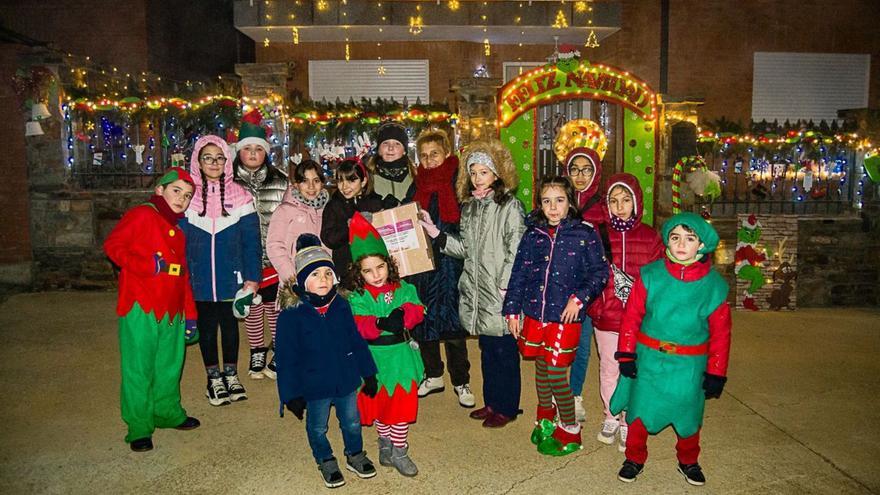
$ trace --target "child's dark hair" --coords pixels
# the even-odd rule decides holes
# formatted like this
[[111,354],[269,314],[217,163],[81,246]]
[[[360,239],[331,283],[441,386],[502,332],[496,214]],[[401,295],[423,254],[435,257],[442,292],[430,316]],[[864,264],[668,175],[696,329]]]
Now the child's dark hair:
[[305,173],[310,170],[314,171],[323,184],[326,180],[322,167],[315,161],[309,159],[301,162],[294,167],[292,174],[293,183],[301,183],[306,180]]
[[562,189],[569,203],[568,210],[566,216],[567,219],[578,218],[577,203],[575,199],[574,187],[571,181],[567,178],[562,176],[555,175],[553,176],[545,176],[540,179],[535,190],[534,201],[534,209],[535,215],[545,223],[548,221],[542,210],[541,206],[542,196],[545,189],[549,187],[557,187]]
[[387,263],[388,271],[387,283],[393,284],[397,283],[401,280],[396,262],[393,257],[377,253],[375,254],[364,255],[360,257],[351,264],[349,268],[350,278],[352,286],[348,288],[362,294],[367,283],[361,272],[360,264],[365,259],[374,256],[380,258]]
[[372,182],[365,166],[360,160],[353,158],[349,158],[342,161],[337,165],[335,173],[337,184],[341,178],[345,178],[348,181],[361,181],[367,178],[367,183],[364,189],[364,193],[372,192]]

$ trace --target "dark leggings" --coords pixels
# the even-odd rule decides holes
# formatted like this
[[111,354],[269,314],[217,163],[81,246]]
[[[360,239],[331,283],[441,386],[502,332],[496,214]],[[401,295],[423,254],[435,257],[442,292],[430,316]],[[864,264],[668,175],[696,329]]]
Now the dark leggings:
[[217,347],[217,329],[219,324],[222,341],[223,363],[229,365],[237,365],[239,342],[238,322],[233,314],[231,302],[196,301],[198,316],[199,344],[205,368],[219,366]]

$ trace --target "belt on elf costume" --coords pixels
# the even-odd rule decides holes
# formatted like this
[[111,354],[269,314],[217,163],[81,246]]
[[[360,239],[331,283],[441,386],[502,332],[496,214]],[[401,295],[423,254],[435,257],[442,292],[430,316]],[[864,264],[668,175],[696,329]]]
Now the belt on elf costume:
[[375,346],[384,346],[393,345],[406,342],[407,340],[402,333],[400,334],[381,335],[375,339],[367,341],[368,345]]
[[708,343],[696,345],[684,345],[666,341],[662,341],[651,337],[639,332],[637,335],[637,341],[642,344],[648,347],[659,351],[663,353],[681,355],[703,355],[708,353]]

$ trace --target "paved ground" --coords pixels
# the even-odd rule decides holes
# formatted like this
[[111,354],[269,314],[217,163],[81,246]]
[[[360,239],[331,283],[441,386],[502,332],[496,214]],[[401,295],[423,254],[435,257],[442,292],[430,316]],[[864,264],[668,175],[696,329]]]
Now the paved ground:
[[[411,451],[422,472],[416,479],[405,479],[383,467],[376,479],[360,480],[350,476],[341,493],[555,493],[880,493],[880,411],[880,310],[802,310],[794,313],[736,314],[730,380],[722,399],[708,403],[701,461],[709,480],[705,488],[690,488],[676,472],[672,433],[667,431],[648,442],[652,453],[645,471],[634,485],[624,485],[615,479],[623,455],[593,440],[600,418],[595,352],[591,361],[586,398],[589,418],[584,451],[564,458],[548,458],[537,454],[528,439],[532,425],[529,413],[500,431],[484,430],[458,406],[451,389],[423,400],[418,424],[412,430]],[[274,382],[244,379],[251,400],[218,409],[207,405],[198,349],[189,348],[182,386],[185,407],[204,424],[195,432],[158,431],[153,438],[157,449],[147,454],[133,454],[123,440],[125,430],[118,413],[118,358],[113,293],[66,293],[16,294],[0,305],[0,366],[4,404],[0,410],[0,493],[312,493],[324,491],[306,444],[304,426],[291,415],[279,419]],[[533,380],[524,378],[523,409],[534,411]],[[476,342],[471,342],[474,391],[481,389]],[[368,452],[376,459],[374,431],[363,430]],[[341,452],[341,439],[337,431],[330,439]],[[523,375],[531,375],[532,365],[524,362]]]

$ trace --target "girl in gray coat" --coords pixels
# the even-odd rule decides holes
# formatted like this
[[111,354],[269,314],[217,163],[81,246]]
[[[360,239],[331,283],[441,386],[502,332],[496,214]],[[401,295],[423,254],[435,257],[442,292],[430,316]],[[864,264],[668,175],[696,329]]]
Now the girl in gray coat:
[[519,242],[525,229],[523,205],[512,195],[516,185],[516,174],[511,154],[498,139],[488,139],[473,142],[463,154],[456,184],[457,193],[462,204],[459,235],[442,233],[423,212],[422,225],[440,247],[442,254],[464,259],[464,269],[458,285],[460,293],[459,308],[461,323],[470,334],[479,336],[482,362],[484,406],[470,413],[471,418],[482,420],[485,427],[502,427],[518,415],[521,386],[519,356],[515,338],[510,334],[502,314],[502,305]]

